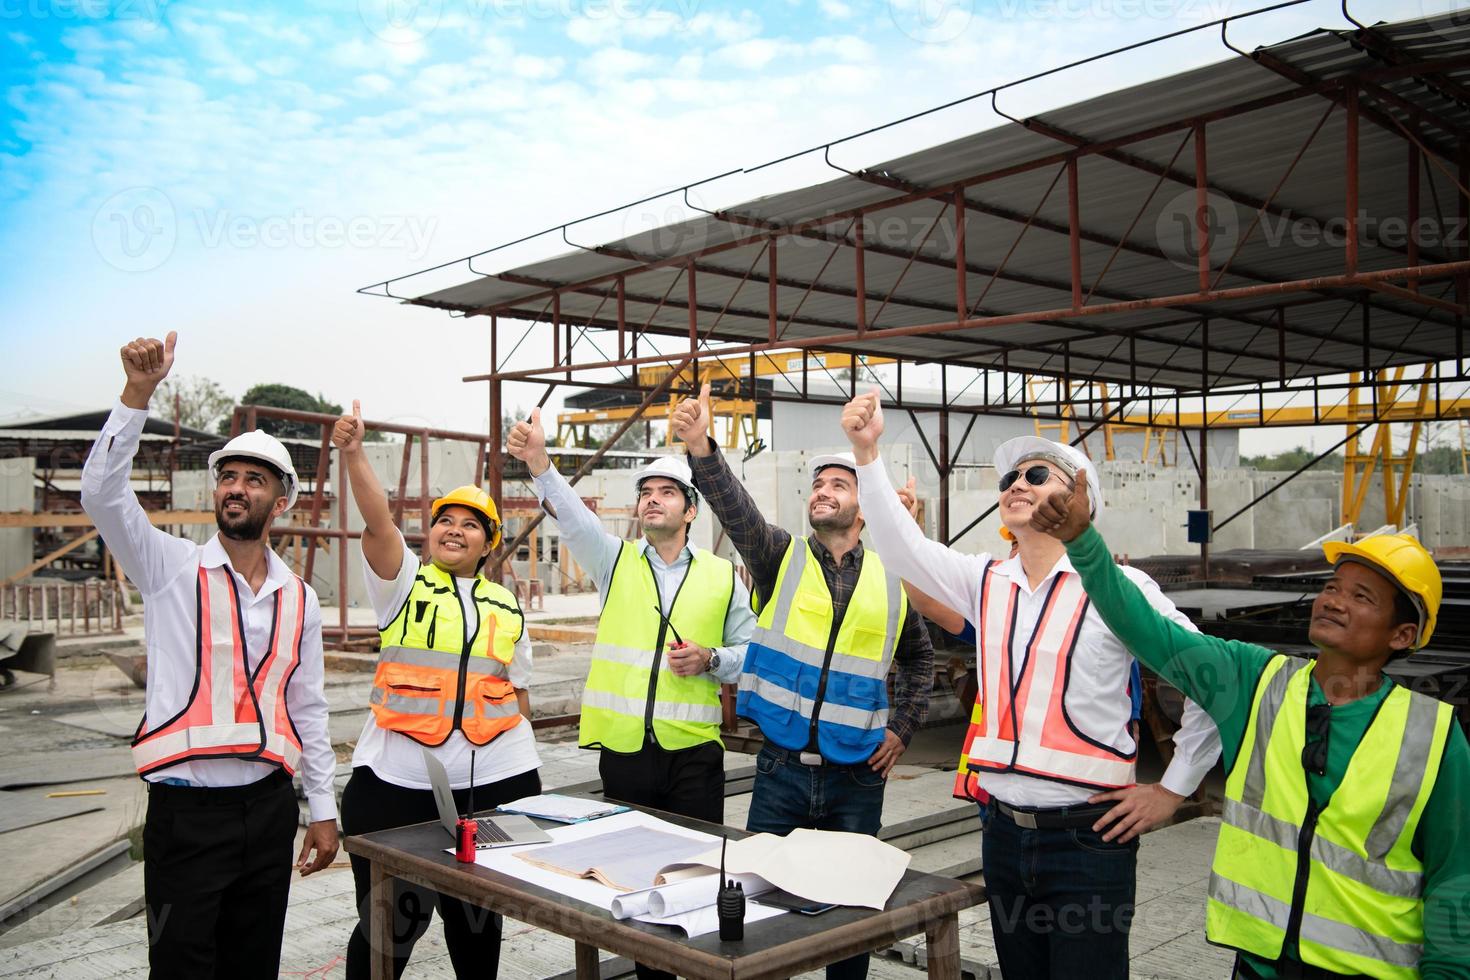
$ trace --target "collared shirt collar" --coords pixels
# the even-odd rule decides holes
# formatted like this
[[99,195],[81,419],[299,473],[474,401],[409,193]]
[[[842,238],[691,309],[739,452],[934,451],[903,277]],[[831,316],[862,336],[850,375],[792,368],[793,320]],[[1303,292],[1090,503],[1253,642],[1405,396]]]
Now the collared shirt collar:
[[1005,559],[1001,560],[996,569],[999,573],[1007,576],[1029,594],[1038,590],[1045,586],[1052,577],[1062,572],[1076,572],[1069,556],[1064,553],[1038,585],[1036,590],[1031,588],[1019,554]]
[[[651,561],[656,558],[662,563],[662,559],[657,550],[645,537],[639,540],[641,553]],[[686,561],[692,561],[693,551],[686,538],[686,543],[673,564],[674,566]]]
[[823,562],[830,562],[836,567],[840,567],[845,564],[861,562],[864,552],[864,548],[861,540],[849,551],[845,554],[842,563],[837,563],[831,551],[814,535],[808,539],[811,545],[814,554]]
[[[291,573],[285,564],[273,550],[267,548],[267,575],[261,589],[256,595],[263,596],[283,587],[288,581]],[[200,557],[201,566],[211,568],[227,566],[237,574],[220,540],[218,531],[203,547]]]

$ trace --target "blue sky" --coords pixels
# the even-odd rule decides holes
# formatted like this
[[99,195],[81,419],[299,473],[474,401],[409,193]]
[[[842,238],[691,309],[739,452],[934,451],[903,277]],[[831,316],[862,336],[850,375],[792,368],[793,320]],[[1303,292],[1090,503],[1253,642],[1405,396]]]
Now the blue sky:
[[[467,429],[485,425],[485,388],[457,380],[488,363],[487,335],[481,325],[354,294],[358,288],[698,178],[762,162],[1050,66],[1255,6],[1230,0],[781,0],[739,5],[700,0],[312,0],[228,4],[156,0],[0,0],[0,332],[11,368],[0,382],[0,418],[105,406],[118,390],[117,346],[136,335],[180,330],[178,373],[211,377],[237,396],[256,381],[288,382],[345,402],[359,396],[368,416]],[[1008,98],[1008,112],[1033,112],[1224,56],[1213,30],[1024,88]],[[846,146],[844,164],[861,165],[993,125],[988,106],[970,105]],[[1323,0],[1233,27],[1231,40],[1242,47],[1281,39],[1319,26],[1344,27],[1337,0]],[[724,204],[829,177],[819,157],[708,187],[706,204]],[[682,215],[664,200],[582,227],[582,241],[608,240]],[[1403,19],[1465,0],[1354,3],[1359,19]],[[564,250],[549,239],[506,252],[501,268]]]

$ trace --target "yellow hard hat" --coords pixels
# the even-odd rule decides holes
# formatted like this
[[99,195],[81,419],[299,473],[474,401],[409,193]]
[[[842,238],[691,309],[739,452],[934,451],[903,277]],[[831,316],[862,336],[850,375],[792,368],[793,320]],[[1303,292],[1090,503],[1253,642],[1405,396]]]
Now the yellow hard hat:
[[497,506],[489,494],[477,486],[467,485],[454,489],[444,496],[435,500],[432,505],[432,514],[436,517],[444,506],[456,505],[466,507],[483,515],[489,523],[492,537],[490,544],[492,548],[499,547],[502,539],[500,519]]
[[1388,576],[1411,598],[1420,613],[1419,631],[1413,650],[1424,647],[1434,632],[1443,591],[1441,574],[1433,558],[1417,539],[1407,534],[1374,535],[1357,543],[1329,542],[1323,545],[1326,558],[1335,567],[1343,560],[1357,561],[1366,564]]

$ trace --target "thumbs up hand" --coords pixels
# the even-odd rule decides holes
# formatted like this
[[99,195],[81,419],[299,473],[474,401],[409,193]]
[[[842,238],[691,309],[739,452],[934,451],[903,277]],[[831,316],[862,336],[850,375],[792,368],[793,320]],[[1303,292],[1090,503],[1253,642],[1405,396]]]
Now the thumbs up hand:
[[347,453],[355,453],[361,449],[365,433],[365,426],[361,418],[360,401],[354,400],[351,414],[344,413],[334,424],[331,438],[333,445]]
[[511,429],[507,439],[507,450],[511,456],[525,462],[532,476],[538,476],[545,472],[550,466],[549,456],[546,451],[546,442],[545,433],[540,420],[540,408],[533,408],[528,419],[517,422]]
[[674,435],[685,443],[690,455],[698,457],[709,456],[713,451],[709,444],[709,431],[712,415],[710,405],[711,385],[706,381],[702,386],[697,399],[686,398],[677,407],[671,419],[671,427]]
[[146,410],[152,394],[169,373],[174,362],[174,353],[177,340],[177,331],[170,331],[163,340],[140,337],[121,347],[120,356],[126,379],[122,400],[128,407]]

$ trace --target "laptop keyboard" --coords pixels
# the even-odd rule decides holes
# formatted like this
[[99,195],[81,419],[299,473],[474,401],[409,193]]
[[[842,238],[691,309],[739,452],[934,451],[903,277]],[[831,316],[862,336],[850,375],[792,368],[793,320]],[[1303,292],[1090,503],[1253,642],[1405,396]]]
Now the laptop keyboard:
[[476,840],[477,844],[502,844],[511,841],[511,836],[489,819],[482,818],[477,820],[477,831]]

